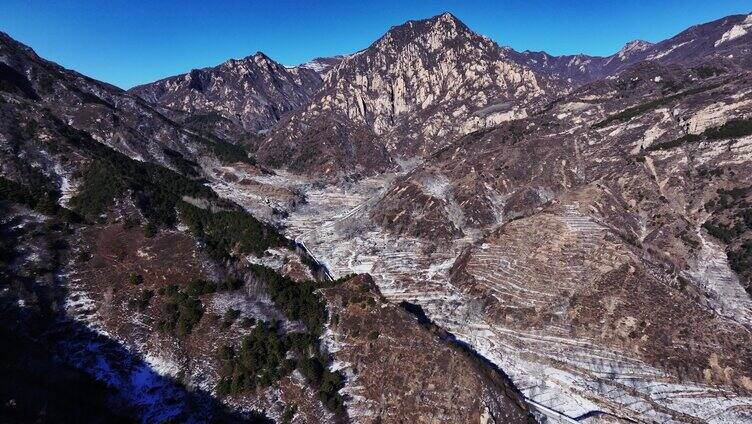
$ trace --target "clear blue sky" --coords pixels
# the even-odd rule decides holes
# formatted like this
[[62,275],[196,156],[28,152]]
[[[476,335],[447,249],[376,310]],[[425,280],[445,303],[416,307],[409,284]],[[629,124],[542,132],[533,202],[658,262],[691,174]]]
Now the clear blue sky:
[[367,46],[392,26],[410,19],[421,19],[449,10],[475,31],[518,50],[545,50],[553,54],[583,53],[605,55],[615,52],[625,43],[636,38],[652,41],[664,39],[691,25],[730,15],[752,12],[752,2],[731,0],[591,1],[579,0],[445,1],[392,0],[310,1],[268,0],[264,1],[212,0],[191,1],[139,0],[0,0],[0,30],[31,46],[42,56],[95,78],[126,88],[197,68],[215,65],[229,58],[240,58],[260,50],[283,64],[294,65],[316,57],[354,52]]

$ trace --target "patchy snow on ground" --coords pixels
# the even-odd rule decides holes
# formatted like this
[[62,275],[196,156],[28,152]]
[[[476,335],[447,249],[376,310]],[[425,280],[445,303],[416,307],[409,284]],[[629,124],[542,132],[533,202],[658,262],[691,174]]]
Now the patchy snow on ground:
[[[309,184],[300,179],[286,180],[283,175],[254,177],[266,183],[294,187],[307,201],[288,210],[289,215],[281,221],[288,235],[302,244],[337,277],[354,272],[371,274],[384,296],[391,302],[407,301],[421,306],[429,318],[506,372],[534,408],[553,422],[590,422],[603,413],[635,419],[642,417],[652,421],[674,422],[676,415],[687,414],[706,422],[730,423],[744,418],[752,408],[752,399],[734,396],[714,387],[679,382],[663,372],[624,353],[603,348],[588,340],[572,339],[568,333],[554,329],[546,333],[515,330],[501,322],[487,322],[476,300],[467,296],[450,283],[448,272],[464,248],[476,241],[480,235],[473,233],[440,248],[421,239],[394,235],[370,221],[370,211],[389,187],[395,176],[374,177],[337,187],[322,187]],[[584,236],[605,230],[573,209],[562,217],[568,227]],[[351,407],[360,414],[366,414],[370,406],[359,402],[357,380],[349,380],[345,392],[353,397]],[[446,195],[448,184],[437,178],[419,182],[433,197]],[[324,342],[331,351],[337,351],[337,343],[325,333]],[[499,259],[504,255],[487,246],[486,253]],[[526,293],[524,298],[534,303],[536,296],[546,294]],[[707,272],[719,271],[712,261]],[[533,272],[523,267],[514,272]],[[234,197],[243,197],[244,193],[234,193]],[[348,364],[336,364],[346,370]]]
[[68,203],[77,193],[79,184],[76,184],[72,179],[72,175],[69,174],[69,171],[65,170],[61,164],[56,163],[54,169],[55,173],[60,177],[60,193],[59,204],[63,207],[67,207]]
[[664,57],[670,54],[677,49],[692,42],[695,40],[691,40],[689,41],[688,41],[671,46],[670,48],[650,55],[645,59],[649,60],[656,60]]

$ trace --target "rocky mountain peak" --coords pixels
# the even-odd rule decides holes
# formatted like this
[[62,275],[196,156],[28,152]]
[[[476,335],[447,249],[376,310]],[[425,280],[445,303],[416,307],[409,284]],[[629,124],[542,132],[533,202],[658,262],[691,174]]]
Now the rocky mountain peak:
[[507,66],[514,68],[518,65],[507,58],[512,49],[500,46],[487,37],[475,33],[451,13],[446,12],[424,20],[412,20],[393,27],[366,49],[344,57],[333,68],[327,79],[327,84],[336,84],[347,74],[357,74],[364,76],[368,73],[380,74],[380,78],[388,77],[392,79],[406,76],[415,77],[419,68],[429,72],[439,73],[434,78],[433,85],[455,72],[461,79],[463,73],[470,78],[478,77],[475,72],[477,68],[488,66],[490,62],[504,61]]
[[[264,73],[280,71],[280,68],[284,69],[284,67],[270,58],[265,54],[261,52],[257,52],[253,54],[240,59],[230,59],[216,67],[224,71],[235,73],[241,76],[258,73]],[[210,73],[213,68],[204,69]]]
[[457,17],[450,12],[443,12],[443,13],[432,18],[430,18],[438,21],[451,22],[456,24],[457,23],[464,25]]
[[282,65],[272,59],[262,52],[259,51],[253,54],[250,58],[255,63],[260,66],[268,66],[276,68],[279,67],[283,67]]
[[419,44],[433,51],[440,49],[447,43],[454,40],[468,39],[479,36],[474,33],[463,23],[450,13],[446,12],[431,18],[420,20],[411,20],[397,26],[392,27],[387,33],[374,43],[372,47],[383,49],[399,49],[412,44]]
[[454,15],[448,12],[445,12],[441,14],[425,20],[431,24],[431,29],[435,31],[438,30],[438,31],[450,29],[454,30],[456,34],[462,32],[469,33],[473,32],[460,20]]
[[[303,109],[291,115],[261,147],[260,157],[283,165],[297,148],[317,148],[306,140],[321,136],[310,132],[323,120],[334,122],[349,120],[352,126],[366,129],[374,134],[378,143],[386,147],[393,155],[406,158],[425,155],[459,135],[526,115],[528,106],[534,102],[542,101],[550,90],[548,80],[510,58],[510,53],[488,38],[475,33],[453,15],[446,13],[428,19],[412,21],[393,27],[369,47],[345,58],[325,75],[322,88]],[[361,165],[359,158],[347,158]]]
[[624,60],[633,54],[637,52],[641,52],[651,48],[654,44],[647,41],[641,40],[634,40],[625,44],[623,48],[617,52],[618,57]]
[[132,88],[132,92],[146,100],[163,106],[186,115],[183,119],[200,124],[201,128],[230,139],[241,137],[243,132],[255,133],[271,127],[285,114],[300,107],[321,86],[321,78],[316,71],[304,68],[286,68],[261,51],[240,59],[231,59],[215,67],[193,70],[186,74],[174,76],[152,83]]

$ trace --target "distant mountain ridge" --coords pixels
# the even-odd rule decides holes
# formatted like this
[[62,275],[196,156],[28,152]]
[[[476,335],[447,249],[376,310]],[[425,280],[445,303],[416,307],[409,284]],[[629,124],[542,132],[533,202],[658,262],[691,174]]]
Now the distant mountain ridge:
[[143,161],[156,163],[171,167],[171,160],[165,153],[165,149],[195,161],[201,157],[217,157],[218,152],[229,153],[225,160],[248,160],[247,153],[219,139],[202,135],[181,126],[161,112],[159,105],[152,104],[115,86],[98,81],[41,58],[30,48],[0,32],[0,90],[14,94],[20,94],[31,104],[44,106],[47,112],[70,127],[89,133],[96,140],[130,157]]
[[731,54],[740,47],[748,53],[748,48],[744,47],[751,39],[752,18],[748,15],[732,15],[710,22],[693,26],[668,39],[653,44],[643,40],[635,40],[628,43],[618,52],[609,56],[591,56],[582,54],[559,56],[552,56],[544,52],[525,51],[515,55],[518,61],[536,70],[568,81],[575,84],[582,84],[613,75],[642,60],[650,60],[665,64],[674,63],[688,63],[710,55],[725,56]]
[[316,69],[323,70],[325,66],[302,66],[287,68],[271,59],[260,51],[253,55],[237,60],[231,59],[216,67],[195,69],[188,73],[167,78],[151,83],[134,87],[128,91],[148,101],[191,116],[194,120],[201,119],[210,123],[214,121],[229,120],[248,132],[257,133],[271,127],[286,114],[301,107],[321,85],[321,76]]
[[253,148],[261,162],[301,171],[315,170],[328,175],[369,172],[389,168],[395,158],[422,156],[443,145],[447,139],[508,120],[526,116],[546,102],[581,85],[616,74],[643,60],[650,60],[665,64],[688,63],[712,56],[722,59],[737,54],[748,55],[750,18],[746,15],[735,15],[692,27],[671,38],[654,44],[643,40],[632,41],[611,56],[568,55],[553,56],[545,52],[516,51],[475,33],[449,12],[431,18],[408,22],[394,27],[369,47],[353,54],[328,58],[319,58],[295,67],[283,67],[261,53],[133,88],[132,92],[149,101],[182,114],[175,117],[189,124],[201,123],[204,129],[232,140],[244,138],[243,131],[254,135]]

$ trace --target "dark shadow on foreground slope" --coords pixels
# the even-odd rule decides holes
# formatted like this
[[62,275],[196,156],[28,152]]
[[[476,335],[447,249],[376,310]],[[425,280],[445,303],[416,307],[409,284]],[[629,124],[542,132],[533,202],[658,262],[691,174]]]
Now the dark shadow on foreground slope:
[[66,317],[64,311],[65,288],[57,274],[66,259],[66,244],[67,224],[35,217],[33,213],[0,202],[0,353],[0,423],[107,423],[138,422],[204,423],[271,422],[260,415],[246,416],[230,411],[209,393],[199,389],[188,389],[175,380],[158,374],[148,363],[116,341],[89,328],[85,324]]

